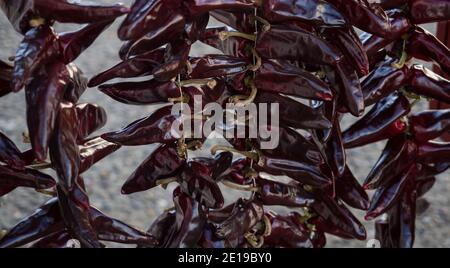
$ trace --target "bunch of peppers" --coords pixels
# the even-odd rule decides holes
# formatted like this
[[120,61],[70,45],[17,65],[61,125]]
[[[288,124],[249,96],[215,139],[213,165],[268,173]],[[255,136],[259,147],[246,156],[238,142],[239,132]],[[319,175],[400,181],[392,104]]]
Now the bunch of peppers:
[[[347,239],[367,239],[365,228],[349,208],[366,211],[366,220],[376,219],[376,237],[383,247],[413,247],[415,216],[428,206],[424,196],[434,184],[437,176],[450,168],[450,144],[438,141],[450,128],[450,110],[430,110],[411,113],[412,107],[422,98],[433,98],[450,104],[450,81],[443,77],[450,74],[450,50],[419,24],[450,20],[450,2],[446,0],[230,0],[135,0],[130,9],[122,5],[104,6],[87,5],[66,0],[0,0],[0,6],[15,29],[25,35],[12,64],[0,61],[0,96],[25,89],[30,150],[22,152],[4,135],[0,134],[0,197],[19,187],[29,187],[52,197],[31,215],[0,236],[0,247],[71,247],[77,244],[82,247],[103,247],[102,240],[148,247],[198,247],[211,248],[234,247],[325,247],[327,234]],[[174,183],[173,206],[157,218],[147,231],[139,230],[119,220],[109,217],[90,205],[82,173],[122,146],[139,146],[157,143],[156,148],[128,178],[122,188],[122,194],[131,194]],[[207,139],[174,134],[171,126],[177,122],[183,125],[187,120],[205,123],[208,118],[195,112],[196,96],[200,96],[203,104],[215,102],[224,107],[229,103],[245,107],[253,103],[279,103],[280,125],[266,127],[279,132],[279,144],[274,149],[264,149],[265,137],[226,138],[228,146],[214,145],[210,157],[192,157],[193,151],[200,150]],[[124,43],[119,52],[121,62],[88,80],[72,62],[118,17],[126,14],[117,34]],[[77,103],[87,87],[98,87],[100,91],[117,101],[132,105],[163,105],[147,117],[137,120],[120,130],[92,137],[92,133],[106,124],[106,112],[98,105]],[[385,149],[361,186],[346,162],[346,150],[377,142],[387,140]],[[211,46],[222,53],[195,57],[190,56],[191,47],[196,41]],[[79,30],[71,33],[56,33],[51,26],[56,22],[88,24]],[[228,188],[249,193],[226,205],[222,191]],[[214,129],[238,131],[248,120],[224,123]],[[431,62],[441,67],[441,75],[413,63],[414,59]],[[342,130],[340,121],[346,113],[361,118],[346,130]],[[188,105],[193,111],[189,116],[172,114],[174,104]],[[143,77],[141,81],[105,83],[113,79]],[[270,210],[271,206],[284,206],[292,212],[280,214]],[[222,27],[207,27],[211,17],[223,23]],[[56,170],[57,181],[43,171],[48,168]],[[364,32],[359,37],[354,27]],[[371,199],[367,190],[375,190]]]

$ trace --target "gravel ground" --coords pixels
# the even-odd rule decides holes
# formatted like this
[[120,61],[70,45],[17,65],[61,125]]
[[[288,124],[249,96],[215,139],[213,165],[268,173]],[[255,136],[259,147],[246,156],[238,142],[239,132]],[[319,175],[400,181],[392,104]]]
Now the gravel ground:
[[[169,190],[156,189],[127,196],[120,195],[120,189],[126,178],[148,155],[155,146],[142,146],[138,148],[123,148],[108,158],[102,161],[88,171],[84,175],[92,204],[111,216],[121,219],[139,228],[146,229],[153,220],[165,209],[172,205],[170,193],[174,186],[169,186]],[[416,247],[450,247],[450,195],[450,177],[448,173],[440,176],[434,188],[427,196],[432,205],[428,211],[418,217],[417,222],[417,228]],[[85,73],[89,77],[115,64],[119,60],[117,54],[121,44],[116,35],[116,30],[121,19],[107,31],[75,62]],[[94,89],[89,89],[83,97],[81,102],[90,102],[99,104],[106,109],[109,120],[102,132],[119,129],[134,120],[148,115],[155,108],[146,106],[128,106],[116,102]],[[1,199],[0,214],[0,230],[10,228],[21,219],[36,209],[46,198],[31,190],[19,189]],[[21,133],[26,131],[24,97],[23,92],[16,94],[12,94],[0,99],[0,131],[8,135],[24,150],[28,146],[22,143]],[[348,157],[351,168],[359,179],[363,180],[377,159],[385,143],[380,143],[359,149],[348,151]],[[4,59],[15,54],[15,50],[20,42],[20,37],[9,25],[4,15],[0,13],[0,58]],[[328,247],[366,247],[366,241],[348,241],[330,237]],[[75,25],[57,25],[58,32],[76,29]],[[369,239],[373,238],[373,223],[366,223]],[[205,53],[205,47],[198,47],[193,53]],[[345,117],[344,124],[349,125],[354,119]],[[110,3],[115,1],[111,0],[102,0],[97,2]],[[228,198],[236,197],[236,193],[231,193]],[[131,0],[124,0],[125,4],[130,4]],[[435,30],[433,26],[429,26],[430,31]],[[361,219],[363,214],[356,212]],[[417,106],[423,109],[426,105]]]

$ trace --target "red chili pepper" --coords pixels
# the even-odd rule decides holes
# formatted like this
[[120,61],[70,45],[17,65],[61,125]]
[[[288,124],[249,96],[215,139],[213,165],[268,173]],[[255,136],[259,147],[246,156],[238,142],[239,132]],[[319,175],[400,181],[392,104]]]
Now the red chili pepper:
[[12,92],[11,85],[10,85],[12,77],[12,72],[14,67],[10,64],[1,60],[0,61],[0,97],[4,96]]
[[79,174],[83,173],[95,164],[104,158],[118,150],[121,146],[114,143],[111,143],[99,137],[94,137],[94,138],[86,140],[79,146],[80,159]]
[[13,169],[7,166],[0,165],[0,197],[8,193],[18,187],[25,187],[37,189],[39,190],[52,188],[56,183],[54,179],[50,176],[33,169],[27,169],[21,170]]
[[73,3],[67,0],[18,0],[16,1],[10,1],[1,3],[0,7],[1,7],[14,27],[18,32],[25,33],[33,26],[33,20],[37,21],[34,23],[40,23],[42,19],[43,23],[51,24],[55,21],[66,23],[75,23],[82,24],[91,23],[113,19],[122,15],[128,13],[129,9],[121,4],[107,6],[79,4],[79,2]]
[[269,60],[265,60],[257,72],[254,81],[255,85],[259,90],[296,96],[297,97],[328,101],[333,99],[333,93],[328,85],[316,77],[301,69],[282,61]]
[[333,28],[340,27],[346,27],[348,24],[345,18],[336,7],[325,1],[320,0],[296,1],[288,1],[268,0],[263,2],[261,8],[263,17],[271,22],[278,23],[282,23],[295,20],[318,27],[329,27]]
[[450,143],[448,143],[428,141],[428,142],[420,144],[418,147],[418,161],[422,163],[429,164],[435,163],[438,162],[450,162]]
[[417,155],[417,146],[414,142],[410,140],[404,135],[398,135],[398,136],[391,138],[386,145],[381,156],[367,177],[363,187],[366,189],[374,189],[380,185],[384,185],[390,182],[412,164],[416,161]]
[[149,144],[156,143],[168,143],[176,141],[179,137],[174,136],[172,132],[172,123],[180,119],[180,115],[172,115],[172,105],[161,107],[151,115],[145,118],[136,121],[119,131],[106,133],[101,136],[103,138],[108,141],[122,145],[126,145],[128,146]]
[[118,35],[121,40],[136,40],[148,33],[156,30],[163,26],[167,18],[171,17],[171,12],[166,12],[169,10],[177,10],[181,5],[181,0],[138,0],[134,2],[130,12],[119,28]]
[[352,148],[362,146],[382,140],[391,138],[405,131],[406,129],[406,124],[399,121],[399,119],[409,113],[411,109],[408,99],[401,94],[395,93],[380,101],[361,119],[347,129],[343,134],[343,138],[346,148]]
[[270,206],[276,206],[299,207],[309,207],[316,201],[315,196],[303,189],[299,185],[298,187],[260,178],[259,176],[256,180],[256,184],[259,189],[257,196],[260,201],[265,205]]
[[22,159],[22,154],[13,141],[10,140],[7,136],[0,132],[0,161],[1,161],[9,165],[10,167],[21,170],[25,167],[25,163]]
[[415,65],[411,67],[411,76],[409,84],[407,89],[417,94],[422,95],[436,99],[450,104],[450,81],[440,76],[425,68],[421,65]]
[[445,73],[450,73],[450,49],[448,48],[440,41],[434,36],[423,28],[416,26],[414,31],[410,35],[408,39],[407,48],[407,53],[411,56],[421,60],[430,61],[435,61]]
[[163,25],[155,30],[148,33],[140,39],[136,40],[127,41],[122,47],[119,54],[123,60],[131,58],[129,57],[140,55],[156,49],[167,43],[167,41],[175,39],[183,33],[185,26],[186,22],[184,16],[178,13],[172,14]]
[[337,196],[342,199],[345,203],[351,207],[362,210],[367,210],[369,206],[369,199],[367,194],[363,188],[355,177],[347,165],[345,171],[343,175],[336,178],[335,183]]
[[199,0],[188,0],[183,3],[188,9],[191,16],[196,16],[210,11],[217,10],[234,10],[238,11],[247,10],[251,10],[255,7],[253,0],[223,0],[219,1]]
[[127,180],[127,182],[122,186],[122,194],[129,194],[150,189],[157,186],[158,181],[170,178],[177,175],[185,164],[186,160],[179,155],[176,144],[168,144],[164,145],[161,145],[139,166]]
[[93,77],[89,82],[88,86],[93,87],[97,86],[109,80],[117,78],[128,78],[144,76],[148,75],[153,74],[157,67],[163,63],[165,50],[164,48],[160,48],[137,56],[133,58],[125,60],[121,62],[109,69]]
[[242,58],[250,58],[249,48],[251,44],[251,41],[240,37],[231,36],[222,41],[220,34],[223,32],[232,31],[229,27],[218,27],[216,28],[208,28],[204,33],[199,39],[201,42],[213,47],[221,51],[225,55]]
[[82,94],[84,93],[87,88],[87,84],[88,82],[82,71],[75,65],[71,63],[71,64],[66,65],[67,70],[68,74],[68,84],[65,90],[65,94],[63,98],[66,101],[74,103],[77,103]]
[[437,138],[446,133],[450,130],[450,109],[446,109],[442,110],[435,110],[425,111],[411,115],[408,119],[411,133],[414,135],[414,139],[420,142],[423,142]]

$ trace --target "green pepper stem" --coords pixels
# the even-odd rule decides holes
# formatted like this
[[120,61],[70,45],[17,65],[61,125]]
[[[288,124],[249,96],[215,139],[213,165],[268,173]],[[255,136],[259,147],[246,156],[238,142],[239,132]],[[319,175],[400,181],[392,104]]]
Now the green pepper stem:
[[256,152],[254,152],[240,151],[232,147],[225,146],[221,145],[216,145],[211,148],[211,154],[216,155],[217,152],[220,151],[230,152],[242,155],[255,161],[258,161],[259,159],[259,154]]
[[40,189],[36,189],[35,191],[42,194],[53,197],[57,196],[56,192],[50,190]]
[[221,183],[225,186],[232,189],[242,191],[254,192],[258,192],[259,190],[259,188],[253,186],[247,185],[242,185],[231,182],[226,180],[222,180]]
[[237,95],[230,97],[229,101],[239,106],[245,106],[251,104],[255,99],[258,91],[256,87],[252,84],[251,85],[251,92],[249,96],[241,95]]

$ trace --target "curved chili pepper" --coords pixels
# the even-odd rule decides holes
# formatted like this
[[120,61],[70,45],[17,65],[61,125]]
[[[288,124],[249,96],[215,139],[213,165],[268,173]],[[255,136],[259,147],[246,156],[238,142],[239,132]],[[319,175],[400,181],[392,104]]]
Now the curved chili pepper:
[[46,236],[37,242],[31,245],[30,248],[75,248],[77,245],[73,242],[73,238],[72,237],[68,232],[64,230],[65,231],[60,231]]
[[233,75],[241,73],[246,72],[250,63],[248,60],[230,56],[224,55],[206,55],[200,58],[192,58],[189,60],[191,67],[190,71],[189,76],[194,79],[200,79],[218,77]]
[[407,84],[409,76],[409,70],[406,65],[399,69],[392,65],[395,61],[394,59],[390,58],[380,65],[368,76],[362,81],[361,85],[364,96],[366,106],[369,106],[375,103],[399,89]]
[[38,160],[44,161],[46,159],[49,141],[53,134],[56,120],[60,106],[60,102],[62,101],[68,81],[68,76],[66,67],[63,63],[57,62],[56,63],[49,65],[38,74],[36,74],[32,81],[26,86],[27,118],[27,122],[33,149]]
[[[7,166],[0,165],[0,192],[3,192],[5,194],[13,190],[18,187],[25,187],[37,189],[48,189],[52,187],[56,184],[55,180],[50,176],[33,169],[15,170]],[[0,194],[1,197],[4,194]]]
[[224,203],[224,198],[219,187],[215,181],[210,177],[210,171],[208,167],[199,162],[191,161],[184,167],[182,171],[178,176],[178,181],[180,185],[181,190],[195,200],[200,204],[208,208],[219,208],[223,207]]
[[70,63],[70,64],[66,65],[67,71],[69,76],[68,79],[69,82],[67,88],[66,86],[65,94],[63,98],[66,102],[67,101],[74,103],[77,103],[81,96],[85,91],[87,88],[87,84],[88,82],[82,71],[74,64]]
[[136,244],[140,246],[144,245],[147,246],[155,246],[157,242],[155,238],[143,231],[137,229],[121,221],[107,216],[97,209],[92,207],[91,207],[89,211],[91,224],[96,231],[99,239],[104,241],[108,241],[126,244]]
[[343,134],[343,139],[346,148],[352,148],[362,146],[382,140],[390,138],[401,133],[406,130],[406,124],[398,121],[402,117],[410,112],[411,106],[407,98],[398,93],[394,93],[380,101],[361,119],[347,129]]
[[[199,173],[201,169],[203,174],[211,178],[215,181],[219,181],[230,173],[232,168],[232,164],[233,154],[229,152],[222,152],[218,154],[213,158],[205,158],[201,157],[193,158],[191,161],[191,166],[199,166]],[[197,163],[194,165],[192,165],[193,163]]]
[[263,31],[258,35],[256,49],[259,55],[264,58],[273,59],[300,60],[303,62],[311,64],[322,64],[336,66],[344,57],[341,52],[324,40],[312,33],[298,27],[281,26],[277,25],[272,25],[269,30]]
[[178,13],[173,13],[162,26],[148,33],[143,37],[135,41],[127,41],[122,47],[119,53],[123,59],[128,59],[133,56],[139,55],[156,49],[167,43],[168,40],[176,39],[179,35],[183,33],[185,26],[186,22],[184,16]]
[[450,3],[445,0],[412,0],[408,2],[409,12],[411,19],[414,23],[419,24],[434,22],[445,21],[450,20]]
[[150,75],[155,71],[157,67],[163,63],[164,59],[165,49],[161,48],[137,56],[133,58],[125,60],[121,62],[109,69],[91,78],[88,84],[89,87],[94,87],[99,85],[109,80],[117,78],[129,78]]
[[145,118],[136,121],[119,131],[106,133],[101,136],[105,140],[122,145],[132,146],[156,143],[168,143],[176,141],[179,137],[175,137],[173,132],[172,125],[175,121],[180,120],[180,115],[172,115],[172,105],[161,107],[151,115]]
[[166,61],[162,65],[155,69],[153,74],[155,79],[159,81],[168,81],[176,77],[182,70],[185,66],[188,59],[189,54],[191,45],[190,41],[186,40],[182,40],[184,41],[172,42],[166,47],[166,52],[164,57]]
[[93,104],[86,103],[84,104],[79,104],[75,107],[77,115],[79,121],[78,136],[78,140],[82,140],[84,139],[97,130],[101,128],[106,124],[107,118],[106,111],[101,107],[97,105]]
[[371,200],[370,206],[365,217],[366,220],[371,220],[379,216],[384,213],[392,207],[402,196],[404,194],[404,190],[406,186],[410,181],[414,179],[416,170],[416,165],[412,165],[405,171],[406,172],[393,181],[388,185],[383,185],[382,187],[378,188]]
[[80,174],[87,170],[92,166],[107,156],[113,153],[118,150],[121,146],[114,143],[109,142],[99,137],[94,137],[94,138],[84,141],[82,145],[79,146],[80,159],[79,172]]
[[373,57],[375,57],[378,52],[386,47],[394,41],[372,34],[366,33],[364,33],[360,35],[360,37],[361,41],[367,56],[369,60],[369,62],[371,61]]
[[411,132],[414,136],[414,139],[420,142],[422,142],[435,139],[446,133],[450,130],[450,109],[446,109],[442,110],[435,110],[425,111],[411,115],[408,119],[409,121],[409,127]]
[[22,246],[59,230],[63,227],[59,211],[58,202],[58,198],[52,198],[39,208],[31,215],[21,221],[9,230],[9,231],[0,241],[0,248],[15,247]]
[[374,189],[380,185],[384,185],[390,182],[414,162],[416,161],[417,153],[417,145],[412,141],[406,138],[405,135],[398,135],[398,136],[391,138],[388,142],[377,162],[370,172],[365,181],[364,186],[365,189]]
[[122,186],[122,194],[129,194],[150,189],[157,186],[158,181],[172,177],[178,174],[187,161],[178,154],[178,153],[176,144],[168,144],[164,145],[161,145],[139,166],[127,180],[127,182]]
[[175,226],[170,242],[165,246],[171,248],[191,248],[197,245],[197,244],[201,238],[204,226],[206,223],[206,216],[200,204],[182,192],[180,188],[174,190],[173,198],[176,212],[175,217]]
[[345,205],[344,205],[324,194],[315,193],[320,198],[312,207],[313,211],[319,215],[319,219],[314,220],[318,229],[325,232],[346,238],[355,238],[361,240],[366,239],[366,232],[364,227],[348,209]]
[[448,169],[450,168],[450,162],[444,163],[446,162],[437,162],[432,165],[420,163],[417,163],[418,169],[417,181],[418,181],[432,177],[436,176],[444,172]]
[[215,235],[219,238],[226,239],[227,246],[231,247],[235,247],[239,245],[239,241],[242,236],[252,227],[257,223],[263,219],[264,213],[263,207],[259,203],[249,200],[239,199],[234,203],[233,208],[229,216],[223,221],[219,223],[214,223]]
[[427,164],[439,162],[450,162],[450,143],[428,141],[428,142],[420,144],[418,147],[418,161]]
[[114,19],[90,24],[81,29],[77,30],[73,32],[69,32],[60,34],[58,39],[62,55],[63,62],[67,64],[73,61],[87,48],[97,39],[97,37],[113,23]]
[[436,99],[440,101],[445,102],[450,104],[450,81],[434,73],[421,65],[415,65],[411,67],[411,77],[409,85],[407,89],[417,94],[422,95]]
[[171,238],[170,232],[175,224],[176,218],[176,213],[174,209],[166,211],[162,214],[154,221],[150,227],[147,232],[148,233],[154,237],[158,242],[158,243],[157,247],[161,247],[167,244],[169,239]]
[[262,65],[258,70],[254,82],[255,86],[260,90],[291,95],[304,98],[328,101],[333,99],[333,94],[329,86],[318,78],[303,70],[279,61],[269,60],[265,60]]
[[139,82],[128,82],[100,85],[99,90],[114,99],[125,104],[142,105],[152,104],[164,102],[168,102],[172,98],[176,98],[180,97],[180,89],[173,81],[165,82],[160,82],[153,79],[152,80]]
[[326,29],[324,32],[328,40],[339,48],[345,56],[346,60],[351,63],[354,68],[360,77],[367,75],[369,72],[369,62],[368,57],[364,48],[357,34],[352,28],[348,29],[336,29],[332,28],[330,29]]
[[264,179],[258,177],[256,180],[256,184],[259,189],[257,196],[260,201],[265,205],[272,206],[303,207],[308,207],[312,205],[316,200],[314,196],[303,189],[302,188],[273,181]]
[[331,128],[331,124],[320,111],[309,107],[305,105],[290,98],[282,96],[281,95],[268,92],[264,92],[260,91],[257,95],[253,103],[279,103],[279,115],[282,126],[283,125],[291,127],[298,129],[318,129]]
[[255,28],[254,22],[252,19],[253,12],[251,10],[247,11],[242,10],[233,12],[229,10],[214,10],[209,12],[212,17],[222,23],[236,30],[241,32],[248,33],[254,32]]
[[133,4],[129,13],[126,18],[122,23],[118,31],[118,35],[121,40],[136,40],[148,33],[157,30],[165,24],[167,18],[169,18],[172,12],[166,12],[169,10],[177,10],[181,5],[181,0],[136,0]]
[[403,6],[409,2],[411,0],[377,0],[382,8],[386,10],[388,9],[399,8]]
[[348,24],[345,18],[336,7],[324,1],[320,0],[296,1],[286,1],[268,0],[263,2],[261,8],[263,17],[272,22],[277,23],[281,23],[295,20],[318,27],[329,27],[333,28],[340,27],[344,27]]
[[372,33],[380,36],[384,36],[389,35],[389,31],[391,26],[389,22],[389,18],[382,8],[376,5],[373,5],[364,0],[329,0],[327,1],[334,5],[341,11],[343,15],[347,17],[350,23],[355,26],[366,32]]
[[342,137],[342,133],[340,127],[339,121],[336,119],[331,130],[331,135],[330,139],[326,143],[325,148],[325,152],[327,157],[328,163],[334,176],[338,177],[343,176],[346,168],[346,160],[347,158]]
[[183,3],[189,11],[191,16],[195,16],[215,10],[231,10],[240,11],[251,10],[255,8],[253,0],[223,0],[219,1],[197,0],[188,0]]
[[0,132],[0,161],[1,161],[7,164],[11,167],[20,170],[24,168],[25,164],[25,163],[22,159],[22,154],[13,141],[10,140],[7,136]]
[[54,20],[65,23],[76,23],[80,24],[91,23],[113,19],[122,15],[128,12],[128,8],[120,4],[108,6],[91,5],[80,5],[79,2],[73,3],[67,0],[15,0],[2,3],[0,6],[3,10],[14,27],[18,32],[25,33],[32,25],[33,20],[45,19],[44,22],[52,24]]
[[16,92],[20,90],[24,86],[29,83],[37,69],[42,67],[52,60],[59,56],[60,52],[60,46],[57,40],[57,36],[52,27],[45,25],[41,25],[41,26],[34,28],[27,32],[16,53],[14,69],[12,76],[12,90]]
[[415,58],[427,61],[434,61],[439,64],[442,70],[447,73],[450,73],[450,49],[448,48],[440,41],[434,36],[423,28],[416,26],[414,31],[410,35],[408,39],[407,48],[407,54]]
[[290,213],[289,215],[285,216],[278,215],[274,212],[266,212],[265,215],[269,218],[271,225],[271,232],[269,236],[264,237],[264,245],[268,247],[304,248],[313,248],[314,246],[310,238],[310,234],[300,225],[297,224],[290,219],[290,217],[301,216],[294,213]]
[[54,168],[59,177],[59,184],[63,186],[65,191],[72,188],[74,185],[78,176],[80,160],[79,155],[79,151],[77,143],[77,134],[79,126],[79,122],[75,108],[73,104],[65,103],[61,103],[59,114],[55,126],[55,130],[50,142],[50,156]]
[[59,208],[63,221],[69,232],[73,237],[80,241],[82,247],[93,248],[100,248],[104,246],[98,241],[97,234],[90,221],[90,208],[89,199],[84,188],[84,182],[81,177],[77,177],[71,188],[66,188],[63,186],[58,185],[57,188],[58,200]]
[[351,207],[362,210],[367,210],[369,206],[369,200],[368,196],[366,192],[355,177],[352,172],[348,166],[346,166],[344,174],[342,176],[336,177],[335,183],[336,187],[337,196],[342,199],[345,203]]
[[358,75],[355,71],[351,69],[349,64],[346,60],[337,64],[336,68],[336,72],[339,76],[338,78],[342,87],[340,91],[342,100],[344,104],[350,112],[355,116],[360,116],[364,113],[365,107],[364,97]]

